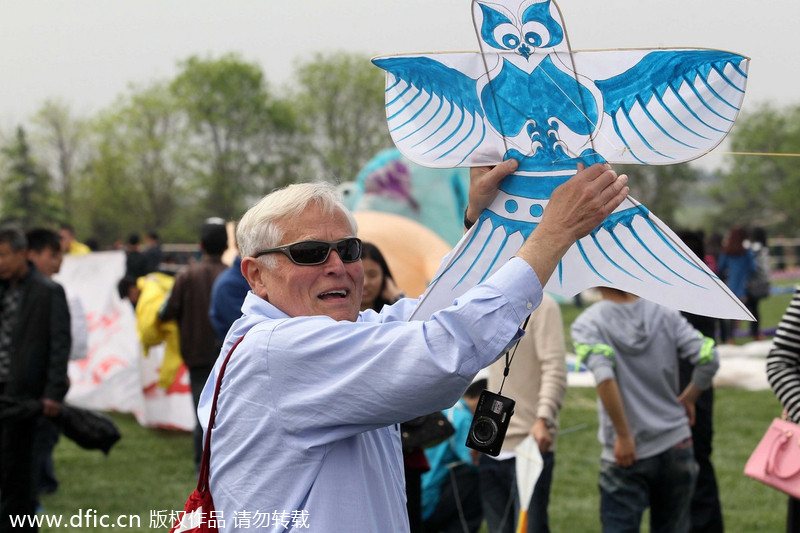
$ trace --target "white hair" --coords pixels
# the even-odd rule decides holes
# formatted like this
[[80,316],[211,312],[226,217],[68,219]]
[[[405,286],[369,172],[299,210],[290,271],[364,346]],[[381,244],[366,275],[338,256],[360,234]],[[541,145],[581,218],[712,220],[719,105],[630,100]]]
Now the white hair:
[[[264,197],[244,214],[237,226],[236,237],[241,257],[249,257],[261,249],[278,247],[285,233],[285,220],[297,217],[310,205],[315,204],[321,208],[324,214],[331,215],[338,209],[346,216],[354,236],[357,234],[357,224],[352,214],[342,202],[338,190],[329,183],[309,183],[293,184],[273,192]],[[266,266],[274,266],[276,259],[272,256],[261,256]]]

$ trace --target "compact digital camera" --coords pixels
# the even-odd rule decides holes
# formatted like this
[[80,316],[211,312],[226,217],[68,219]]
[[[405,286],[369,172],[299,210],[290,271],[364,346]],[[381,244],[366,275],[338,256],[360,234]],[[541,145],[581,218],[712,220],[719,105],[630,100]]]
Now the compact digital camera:
[[466,446],[491,456],[497,456],[500,452],[511,417],[514,411],[515,400],[484,390],[480,395],[468,435]]

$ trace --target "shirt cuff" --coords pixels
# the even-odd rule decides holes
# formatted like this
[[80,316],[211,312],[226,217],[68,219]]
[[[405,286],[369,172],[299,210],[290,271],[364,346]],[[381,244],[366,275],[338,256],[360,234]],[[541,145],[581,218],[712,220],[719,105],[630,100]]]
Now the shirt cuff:
[[524,260],[518,257],[513,257],[489,278],[488,282],[496,288],[509,299],[520,316],[520,322],[542,303],[543,289],[537,275],[529,264]]

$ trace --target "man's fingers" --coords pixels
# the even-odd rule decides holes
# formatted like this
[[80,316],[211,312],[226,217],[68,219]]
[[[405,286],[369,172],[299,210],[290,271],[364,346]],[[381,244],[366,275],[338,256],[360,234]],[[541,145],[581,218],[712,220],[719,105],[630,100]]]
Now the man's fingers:
[[604,207],[604,211],[609,214],[615,210],[625,199],[629,192],[629,188],[627,187],[628,179],[627,175],[622,175],[618,176],[611,182],[604,189],[600,191],[599,198],[601,203]]
[[518,168],[518,162],[514,159],[509,159],[499,164],[494,167],[487,173],[486,178],[492,182],[495,187],[499,186],[501,181],[507,176]]
[[470,179],[469,202],[467,209],[466,216],[468,220],[474,222],[485,208],[489,206],[495,197],[502,180],[518,168],[518,162],[513,159],[509,159],[493,167],[473,167],[470,171]]
[[509,159],[493,167],[473,167],[470,171],[471,180],[482,189],[496,189],[505,177],[518,168],[518,162],[514,159]]

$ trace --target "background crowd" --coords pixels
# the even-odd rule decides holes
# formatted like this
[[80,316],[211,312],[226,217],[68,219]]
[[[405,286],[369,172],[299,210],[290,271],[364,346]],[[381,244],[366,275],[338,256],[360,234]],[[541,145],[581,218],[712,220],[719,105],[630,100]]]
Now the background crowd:
[[[505,377],[506,360],[500,359],[465,392],[463,399],[445,413],[455,431],[453,438],[426,449],[404,450],[407,502],[412,531],[478,531],[484,521],[490,532],[514,531],[521,515],[526,517],[528,531],[549,531],[547,512],[550,486],[554,475],[559,412],[566,392],[566,348],[559,304],[547,295],[542,304],[523,327],[528,333],[513,353],[511,372]],[[142,341],[154,333],[158,343],[175,336],[171,366],[187,365],[195,406],[228,329],[241,313],[241,304],[249,288],[240,270],[241,258],[236,254],[228,267],[221,258],[230,245],[224,219],[208,218],[199,231],[197,255],[183,266],[164,253],[156,231],[147,231],[142,245],[139,233],[127,236],[125,275],[119,282],[119,294],[136,308]],[[25,233],[5,228],[0,235],[0,252],[17,256],[16,271],[0,253],[0,377],[6,372],[1,394],[16,395],[28,376],[16,375],[13,364],[3,369],[30,340],[23,335],[10,341],[12,327],[25,323],[40,333],[47,323],[51,340],[61,335],[62,347],[51,341],[51,356],[39,373],[36,395],[60,404],[67,389],[66,361],[87,356],[88,330],[78,295],[65,293],[50,278],[58,272],[64,254],[88,254],[92,249],[77,240],[69,224],[57,229],[34,228]],[[645,508],[651,507],[651,528],[662,528],[655,488],[665,482],[694,497],[679,505],[673,497],[667,497],[667,514],[680,519],[679,506],[685,506],[685,518],[692,531],[723,531],[722,516],[711,456],[713,432],[713,397],[709,378],[700,380],[704,391],[697,391],[696,409],[687,409],[680,440],[669,445],[694,451],[697,470],[682,484],[651,471],[645,498],[632,516],[637,525]],[[765,338],[759,320],[759,302],[770,294],[770,265],[766,234],[761,228],[732,227],[725,238],[685,230],[679,235],[729,287],[756,317],[747,332],[755,341]],[[19,465],[7,482],[16,484],[25,476],[24,491],[0,488],[5,516],[12,510],[35,510],[38,494],[54,492],[59,487],[51,457],[60,432],[46,408],[34,425],[27,426],[0,421],[4,436],[13,431],[16,445],[3,447],[0,465]],[[518,403],[500,456],[494,457],[472,453],[463,445],[481,389],[496,391],[501,388]],[[791,308],[779,329],[768,374],[791,418],[797,396],[791,376],[797,364]],[[381,251],[372,243],[363,243],[365,278],[362,308],[378,310],[403,296]],[[695,366],[717,360],[702,355],[701,347],[678,346],[662,352],[660,363],[681,380],[671,397],[666,389],[661,400],[680,406],[680,394],[691,382]],[[536,443],[542,470],[521,503],[516,472],[517,447],[529,435]],[[738,331],[734,322],[687,315],[675,323],[722,343],[733,343]],[[611,371],[618,383],[619,408],[629,409],[626,387],[644,388],[651,401],[658,394],[646,381],[644,373],[631,372],[623,381],[619,367]],[[40,317],[30,322],[24,310],[30,304],[16,288],[23,282],[47,288],[48,306],[38,305]],[[614,444],[620,427],[610,422],[604,444],[610,452],[603,460],[623,467]],[[603,379],[598,377],[599,417],[610,421],[609,404],[603,398]],[[203,435],[198,424],[195,433],[195,464],[199,466]],[[601,499],[601,516],[606,530],[617,530],[604,515],[613,504]],[[591,363],[591,352],[584,357],[596,378],[604,373]],[[793,524],[797,501],[791,500],[789,524]],[[60,381],[61,387],[48,399],[46,391]],[[633,453],[630,457],[639,463],[648,458]],[[620,294],[604,297],[605,302],[619,300]],[[600,353],[600,361],[608,363],[608,353]],[[581,334],[573,332],[573,339],[580,344]],[[601,494],[606,485],[601,474]],[[623,482],[631,489],[635,481]],[[619,351],[617,363],[625,358]]]

